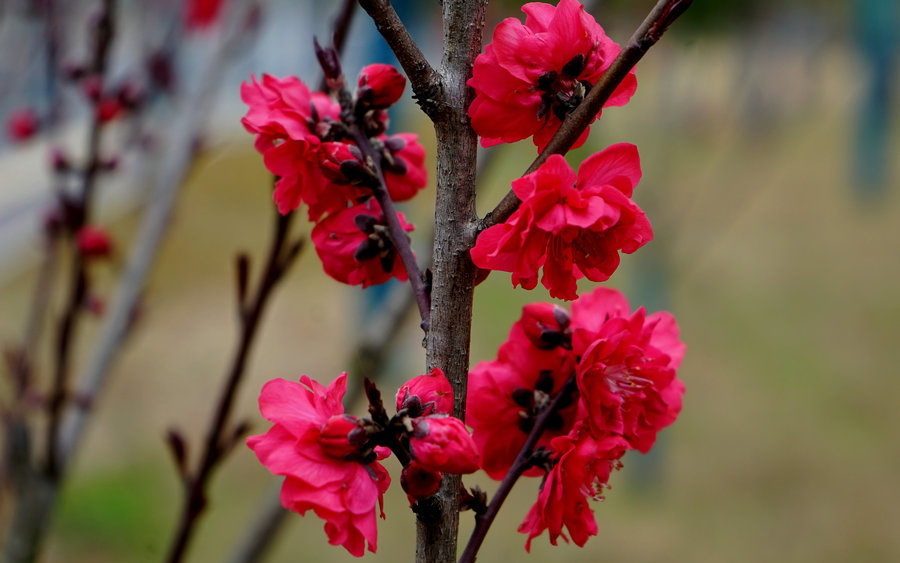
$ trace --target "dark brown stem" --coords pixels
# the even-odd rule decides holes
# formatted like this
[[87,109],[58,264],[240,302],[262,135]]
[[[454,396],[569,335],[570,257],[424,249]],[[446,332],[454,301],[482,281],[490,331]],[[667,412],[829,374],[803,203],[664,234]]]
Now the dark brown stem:
[[[46,447],[46,472],[53,479],[58,479],[61,470],[59,462],[59,435],[62,416],[67,396],[67,389],[70,370],[71,352],[89,283],[87,263],[77,247],[76,236],[80,228],[89,223],[94,189],[99,169],[100,142],[103,125],[96,117],[91,122],[88,140],[87,159],[83,169],[81,191],[71,208],[73,216],[66,219],[73,259],[72,261],[68,301],[57,329],[55,348],[55,362],[53,384],[48,403],[48,425]],[[114,34],[114,0],[105,0],[94,35],[94,51],[91,66],[92,73],[102,79],[107,67],[110,47]]]
[[[443,112],[446,101],[441,76],[431,66],[413,39],[388,0],[359,0],[359,4],[369,15],[399,61],[409,80],[417,102],[425,114],[434,120]],[[479,50],[480,48],[480,26],[479,29]]]
[[208,427],[202,455],[197,471],[185,476],[185,494],[176,535],[170,547],[167,561],[174,562],[182,560],[200,516],[206,505],[206,487],[213,470],[221,460],[232,444],[234,431],[229,424],[229,417],[237,390],[243,376],[251,349],[266,306],[272,292],[286,271],[296,258],[299,245],[288,245],[288,233],[292,214],[276,216],[274,234],[265,268],[251,304],[240,304],[241,334],[230,369],[213,417]]
[[563,398],[571,395],[576,389],[576,379],[574,374],[563,386],[548,406],[537,418],[533,427],[513,464],[501,483],[484,513],[476,516],[476,526],[458,563],[473,563],[490,527],[503,503],[508,496],[519,477],[531,467],[534,450],[551,416],[558,410]]
[[[664,32],[690,5],[693,0],[660,0],[638,28],[613,62],[582,102],[565,120],[560,128],[545,148],[532,163],[523,175],[531,174],[553,154],[565,154],[588,126],[615,90],[637,63],[660,38]],[[510,190],[497,206],[483,218],[478,229],[482,230],[506,220],[517,208],[520,201],[514,193]]]
[[[346,41],[347,35],[355,13],[355,9],[357,2],[356,0],[344,0],[341,8],[335,20],[332,37],[332,45],[338,56],[342,54]],[[326,91],[327,85],[325,76],[323,76],[320,81],[318,91]]]
[[354,123],[351,128],[351,133],[355,142],[367,160],[371,161],[375,169],[379,184],[373,189],[374,195],[382,210],[384,218],[387,224],[392,243],[406,270],[409,282],[413,290],[421,319],[421,327],[427,332],[430,326],[430,296],[412,250],[410,238],[401,225],[398,214],[387,189],[380,156],[376,154],[368,137],[361,130],[358,124]]

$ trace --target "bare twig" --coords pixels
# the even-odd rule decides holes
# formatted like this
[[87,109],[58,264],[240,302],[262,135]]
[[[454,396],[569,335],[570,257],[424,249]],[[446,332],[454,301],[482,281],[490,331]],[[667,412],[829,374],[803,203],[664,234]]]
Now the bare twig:
[[177,530],[169,551],[168,562],[182,561],[200,516],[206,505],[206,486],[214,469],[234,444],[240,433],[231,428],[228,421],[238,386],[244,375],[247,362],[265,310],[274,289],[297,257],[300,245],[289,243],[288,234],[292,213],[281,215],[276,212],[275,229],[266,265],[251,303],[240,303],[241,334],[228,376],[213,417],[208,427],[203,453],[196,472],[184,475],[185,494]]
[[[443,112],[446,101],[441,76],[431,66],[413,39],[388,0],[359,0],[359,4],[369,15],[397,58],[410,81],[416,99],[423,112],[434,120]],[[480,26],[479,28],[479,44],[480,42]]]
[[[95,185],[99,168],[99,157],[101,135],[104,123],[95,114],[89,128],[87,159],[84,166],[81,191],[68,207],[65,223],[72,257],[69,297],[62,317],[57,328],[55,347],[55,364],[53,385],[48,404],[49,418],[46,445],[46,472],[54,479],[60,470],[59,463],[58,439],[63,411],[66,402],[72,347],[76,335],[79,319],[83,313],[83,305],[89,289],[87,263],[76,242],[76,236],[80,228],[89,223]],[[96,24],[93,56],[90,66],[90,75],[103,80],[108,63],[108,57],[115,30],[115,1],[104,0],[101,12]]]
[[[531,174],[553,154],[565,154],[591,122],[621,82],[647,52],[661,37],[670,24],[674,22],[691,4],[693,0],[660,0],[637,29],[608,69],[593,87],[582,102],[565,120],[560,128],[545,148],[532,163],[523,175]],[[478,229],[482,230],[504,221],[516,210],[520,202],[514,192],[509,191],[497,206],[483,218]]]

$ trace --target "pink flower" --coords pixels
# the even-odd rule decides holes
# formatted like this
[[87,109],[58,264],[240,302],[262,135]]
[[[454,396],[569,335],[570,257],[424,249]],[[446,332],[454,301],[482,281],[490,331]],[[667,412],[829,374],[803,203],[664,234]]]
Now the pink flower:
[[370,107],[377,109],[386,109],[398,101],[402,95],[406,84],[406,79],[396,68],[388,64],[376,63],[365,66],[360,73],[358,81],[359,90],[358,97],[368,103]]
[[577,381],[584,413],[596,437],[610,433],[623,435],[631,447],[645,453],[652,447],[660,430],[674,422],[681,410],[685,386],[676,376],[685,352],[685,344],[680,340],[678,325],[669,312],[659,312],[648,315],[642,307],[632,314],[628,302],[622,293],[613,289],[600,287],[573,302],[571,318],[573,351],[580,358],[577,368]]
[[333,185],[325,180],[319,168],[318,152],[322,139],[329,136],[332,123],[339,121],[340,106],[323,94],[311,93],[305,84],[294,76],[281,79],[268,75],[263,75],[261,84],[251,75],[251,83],[242,83],[241,98],[250,107],[242,122],[247,131],[257,134],[255,146],[263,155],[266,168],[279,178],[273,196],[280,213],[285,214],[298,207],[302,200],[308,205],[310,219],[316,220],[324,214],[347,207],[347,200],[342,189],[330,189]]
[[[502,479],[510,468],[532,429],[536,418],[575,372],[575,356],[560,346],[554,349],[540,349],[532,344],[524,327],[526,320],[524,313],[523,318],[512,326],[508,340],[501,346],[496,360],[478,363],[469,373],[466,421],[472,429],[472,435],[481,457],[482,467],[488,475],[497,480]],[[577,397],[569,397],[558,412],[551,418],[537,445],[546,448],[554,437],[567,434],[574,424]],[[525,475],[534,476],[543,474],[539,468],[531,468]]]
[[588,500],[601,498],[612,470],[620,465],[618,461],[627,449],[627,443],[619,436],[610,435],[598,439],[576,427],[569,435],[556,438],[551,445],[556,463],[543,483],[537,500],[520,526],[518,531],[528,534],[526,550],[530,551],[531,540],[548,529],[551,544],[556,546],[558,537],[569,540],[563,531],[564,526],[576,545],[583,546],[589,537],[597,534],[597,527],[593,513],[588,504]]
[[632,253],[652,239],[651,226],[644,213],[630,198],[641,174],[637,150],[633,145],[622,143],[610,147],[586,159],[579,168],[577,176],[562,156],[553,155],[536,171],[513,182],[512,188],[522,203],[505,223],[492,226],[480,234],[471,253],[474,264],[481,268],[512,272],[512,285],[532,289],[537,285],[538,269],[543,268],[542,282],[553,297],[569,300],[577,298],[576,280],[582,277],[598,282],[607,280],[619,265],[619,252]]
[[440,486],[443,473],[426,468],[421,464],[416,461],[412,461],[408,466],[403,468],[401,474],[401,486],[406,493],[411,506],[420,500],[431,496],[437,492]]
[[412,417],[434,414],[451,414],[454,406],[454,397],[453,390],[444,373],[439,367],[435,367],[432,371],[427,374],[418,376],[408,381],[401,386],[396,395],[396,407],[398,411],[404,408],[408,408]]
[[[469,109],[473,128],[480,135],[484,146],[516,141],[534,136],[533,142],[541,152],[559,128],[566,115],[575,109],[619,53],[619,46],[607,37],[601,27],[577,0],[560,0],[557,6],[536,2],[526,4],[521,8],[526,15],[525,25],[515,18],[506,18],[495,29],[492,41],[476,59],[469,85],[475,89],[476,96]],[[626,104],[637,87],[633,70],[613,93],[605,106],[620,106]],[[587,129],[574,146],[580,146],[587,137]]]
[[[394,277],[403,282],[407,280],[407,274],[390,237],[380,208],[373,198],[364,203],[332,213],[316,225],[311,235],[317,253],[327,274],[339,282],[366,287],[383,283]],[[413,226],[406,223],[402,213],[398,213],[400,222],[406,232],[413,231]]]
[[19,142],[25,141],[32,137],[38,131],[39,125],[38,117],[34,109],[30,107],[23,107],[13,111],[8,117],[7,122],[7,129],[9,137],[14,141]]
[[185,13],[186,24],[189,29],[200,29],[208,27],[217,20],[221,11],[222,0],[188,0],[186,3],[186,15]]
[[[260,460],[273,474],[285,476],[281,492],[281,501],[286,508],[302,514],[311,509],[326,522],[325,530],[332,545],[342,545],[353,555],[362,557],[368,544],[369,551],[376,552],[376,504],[381,505],[390,480],[386,470],[375,460],[375,454],[350,447],[356,441],[354,433],[357,426],[352,419],[344,416],[341,401],[346,389],[346,372],[326,387],[304,375],[299,383],[278,379],[266,383],[258,400],[262,416],[275,423],[266,434],[248,437],[247,443]],[[340,437],[347,431],[346,441]]]
[[[630,447],[645,453],[652,447],[660,430],[674,422],[681,410],[685,385],[677,378],[676,371],[682,360],[685,348],[679,337],[677,324],[669,313],[661,312],[648,316],[642,307],[629,315],[627,303],[621,293],[601,288],[592,294],[592,317],[604,320],[594,333],[589,326],[583,333],[592,334],[588,339],[582,334],[575,338],[579,349],[588,342],[578,366],[578,387],[586,406],[592,432],[596,435],[612,433],[624,436]],[[580,312],[572,317],[579,318],[583,316]]]
[[417,141],[418,136],[410,133],[399,133],[394,135],[379,137],[384,146],[382,165],[387,189],[393,201],[398,202],[409,200],[427,185],[427,171],[425,165],[425,149]]
[[79,229],[76,235],[76,244],[79,251],[84,257],[106,257],[110,255],[112,251],[112,243],[106,231],[101,228],[89,225],[85,225]]
[[412,429],[409,446],[411,457],[424,468],[445,473],[464,474],[473,473],[479,469],[479,455],[471,436],[462,421],[451,416],[435,414],[428,416],[411,418]]

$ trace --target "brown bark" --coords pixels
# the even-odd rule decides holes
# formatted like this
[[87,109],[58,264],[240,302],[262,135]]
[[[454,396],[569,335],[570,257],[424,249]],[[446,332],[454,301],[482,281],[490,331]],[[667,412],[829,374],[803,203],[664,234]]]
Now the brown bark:
[[[435,217],[434,265],[432,287],[431,328],[426,338],[427,368],[437,366],[443,369],[453,387],[455,396],[454,415],[464,419],[475,269],[469,255],[476,232],[475,191],[477,138],[469,123],[467,109],[472,97],[471,89],[466,86],[474,59],[480,51],[486,0],[445,0],[443,4],[444,50],[441,72],[445,106],[434,116],[437,144],[437,196]],[[432,499],[432,509],[421,513],[417,526],[416,562],[441,563],[456,561],[457,548],[459,476],[449,475],[444,478],[440,491]]]

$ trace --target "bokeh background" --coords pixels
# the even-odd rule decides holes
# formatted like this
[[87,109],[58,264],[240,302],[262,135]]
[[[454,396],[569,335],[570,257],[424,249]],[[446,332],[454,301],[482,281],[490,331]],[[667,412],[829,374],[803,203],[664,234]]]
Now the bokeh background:
[[[529,556],[516,528],[535,497],[537,482],[520,483],[489,535],[479,560],[753,561],[827,562],[900,560],[900,403],[900,120],[897,113],[899,9],[895,0],[841,2],[697,2],[638,66],[638,90],[628,107],[605,110],[587,145],[569,156],[570,163],[615,142],[633,142],[640,148],[644,176],[634,195],[654,224],[655,241],[624,261],[607,285],[623,290],[634,306],[673,311],[689,349],[679,375],[687,385],[683,414],[650,456],[628,455],[603,503],[594,504],[600,531],[583,549],[536,540]],[[144,299],[138,326],[115,363],[62,496],[43,561],[158,561],[164,556],[181,500],[178,479],[163,438],[169,428],[180,428],[196,452],[236,340],[233,270],[234,253],[247,250],[261,262],[271,224],[270,178],[240,123],[239,82],[263,71],[317,81],[310,36],[327,37],[333,3],[264,1],[230,61]],[[236,410],[259,433],[267,427],[255,408],[258,391],[267,379],[305,374],[326,382],[344,370],[375,297],[327,279],[310,246],[278,292],[266,318]],[[57,121],[26,142],[0,144],[0,342],[6,347],[20,341],[41,252],[40,219],[52,192],[46,163],[49,147],[60,144],[76,151],[85,110],[67,93],[67,109]],[[228,561],[278,485],[248,449],[237,447],[212,481],[209,507],[189,556],[192,561]],[[47,110],[46,43],[37,2],[0,1],[0,116],[28,103]],[[180,3],[129,1],[119,13],[124,44],[113,61],[114,76],[127,77],[141,58],[181,32],[173,58],[178,86],[187,91],[221,28],[183,29],[158,15]],[[472,362],[492,358],[524,303],[549,299],[543,291],[512,290],[508,275],[498,272],[476,290]],[[129,174],[132,157],[123,156],[121,171],[105,182],[102,217],[121,252],[100,272],[99,295],[112,290],[148,192],[142,174]],[[353,560],[340,548],[327,546],[320,519],[288,516],[264,561]],[[387,493],[387,521],[379,521],[379,549],[372,561],[412,560],[415,525],[397,484]],[[479,208],[488,211],[534,156],[528,141],[493,150],[479,186]],[[385,395],[424,367],[420,333],[410,317],[380,380]],[[594,13],[613,39],[624,43],[651,2],[594,2]],[[345,65],[349,76],[372,59],[390,60],[362,11],[352,29]],[[439,17],[432,3],[396,2],[436,65]],[[169,98],[162,96],[142,118],[151,141],[137,142],[126,130],[111,137],[109,151],[152,152],[152,131],[166,128]],[[69,4],[59,61],[77,56],[92,2]],[[394,130],[415,130],[433,148],[430,126],[409,100],[393,113]],[[404,210],[426,234],[434,187]],[[87,355],[102,318],[91,318],[81,336],[79,358]],[[517,14],[518,3],[491,3],[491,22]],[[476,476],[465,481],[493,491],[497,484]],[[38,359],[38,368],[50,366],[49,343]],[[4,380],[0,398],[8,409],[11,387]],[[471,514],[462,514],[462,539],[471,527]],[[10,516],[5,489],[0,516]]]

